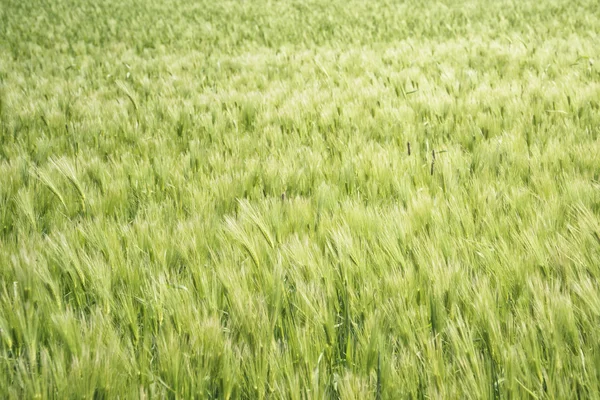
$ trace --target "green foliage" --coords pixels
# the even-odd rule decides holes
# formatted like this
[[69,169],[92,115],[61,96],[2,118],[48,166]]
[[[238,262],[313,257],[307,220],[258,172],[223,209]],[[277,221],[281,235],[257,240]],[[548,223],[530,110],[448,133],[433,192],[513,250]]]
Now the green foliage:
[[596,0],[422,2],[293,0],[280,1],[90,0],[25,1],[3,0],[0,13],[0,398],[137,398],[592,398],[600,394],[600,292],[600,65],[600,13]]

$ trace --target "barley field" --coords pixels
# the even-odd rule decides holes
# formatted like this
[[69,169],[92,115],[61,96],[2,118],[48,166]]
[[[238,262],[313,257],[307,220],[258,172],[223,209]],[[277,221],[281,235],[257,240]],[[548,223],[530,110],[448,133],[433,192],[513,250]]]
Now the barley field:
[[46,399],[590,399],[600,397],[600,10],[597,0],[451,0],[437,1],[281,0],[0,0],[0,399]]

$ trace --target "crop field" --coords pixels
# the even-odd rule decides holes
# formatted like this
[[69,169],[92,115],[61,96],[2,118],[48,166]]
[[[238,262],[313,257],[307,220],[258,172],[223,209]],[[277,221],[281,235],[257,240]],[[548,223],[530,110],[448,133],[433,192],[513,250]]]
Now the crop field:
[[217,399],[583,399],[600,398],[600,10],[597,0],[330,1],[326,0],[0,0],[0,399],[212,398]]

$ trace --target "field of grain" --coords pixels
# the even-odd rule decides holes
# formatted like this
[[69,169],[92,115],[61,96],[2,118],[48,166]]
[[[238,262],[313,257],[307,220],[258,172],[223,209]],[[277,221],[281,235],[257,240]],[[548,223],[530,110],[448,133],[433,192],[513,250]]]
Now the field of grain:
[[373,399],[597,398],[600,394],[600,9],[596,0],[459,0],[455,1],[229,0],[0,0],[0,399],[57,398]]

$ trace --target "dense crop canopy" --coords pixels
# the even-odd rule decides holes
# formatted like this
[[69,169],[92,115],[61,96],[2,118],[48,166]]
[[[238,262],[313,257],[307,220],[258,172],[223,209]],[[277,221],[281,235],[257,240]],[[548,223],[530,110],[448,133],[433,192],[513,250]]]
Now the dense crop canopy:
[[600,393],[600,13],[597,0],[334,1],[54,0],[2,0],[0,6],[0,398],[441,398],[592,398]]

